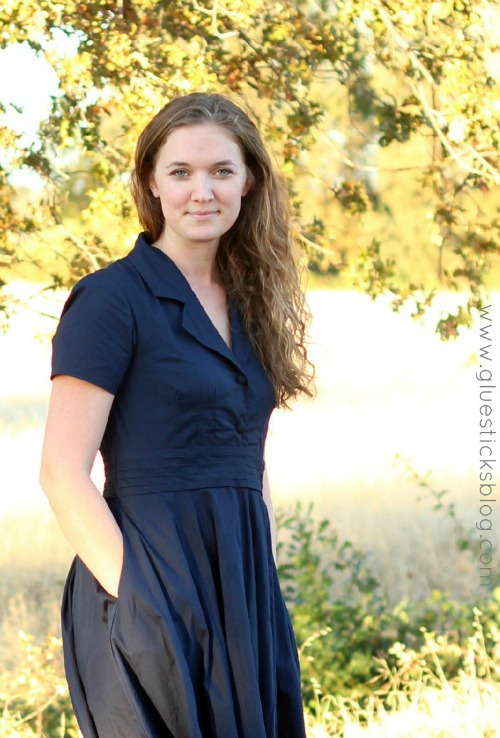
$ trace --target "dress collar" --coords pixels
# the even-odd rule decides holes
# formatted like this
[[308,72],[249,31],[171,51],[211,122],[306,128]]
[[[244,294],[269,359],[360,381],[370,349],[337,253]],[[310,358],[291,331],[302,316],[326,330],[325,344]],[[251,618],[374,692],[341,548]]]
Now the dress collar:
[[160,297],[168,297],[185,302],[189,301],[194,295],[188,281],[172,259],[162,251],[149,243],[145,234],[141,233],[137,239],[135,246],[128,256],[131,261],[155,296]]
[[155,296],[161,298],[169,298],[182,302],[184,306],[182,324],[183,328],[200,343],[223,356],[241,369],[252,349],[250,341],[245,332],[241,315],[233,301],[229,299],[229,312],[231,324],[232,348],[229,348],[209,317],[183,274],[173,260],[162,251],[149,243],[144,233],[140,233],[134,248],[127,257],[132,263]]

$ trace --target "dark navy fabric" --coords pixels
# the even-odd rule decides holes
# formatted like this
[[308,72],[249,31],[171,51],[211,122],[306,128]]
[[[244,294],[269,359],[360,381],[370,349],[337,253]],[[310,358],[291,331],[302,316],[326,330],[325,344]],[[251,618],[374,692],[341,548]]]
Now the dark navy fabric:
[[62,614],[65,666],[75,712],[85,738],[304,738],[297,649],[290,621],[281,593],[272,553],[269,520],[262,494],[263,451],[269,418],[275,403],[273,387],[248,339],[237,306],[230,304],[232,347],[228,348],[175,263],[141,236],[128,256],[78,282],[67,301],[53,343],[52,376],[63,374],[86,380],[113,393],[114,399],[101,447],[106,473],[104,496],[124,535],[124,563],[117,599],[106,593],[78,557],[73,561],[65,587]]

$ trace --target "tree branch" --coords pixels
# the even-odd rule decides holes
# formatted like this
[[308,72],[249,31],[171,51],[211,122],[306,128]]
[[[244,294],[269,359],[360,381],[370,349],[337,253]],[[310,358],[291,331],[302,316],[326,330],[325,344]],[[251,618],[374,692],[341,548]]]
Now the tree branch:
[[[449,140],[444,134],[432,108],[428,103],[421,81],[416,86],[410,81],[410,87],[415,95],[420,101],[434,131],[445,149],[461,168],[472,174],[491,177],[496,184],[500,183],[500,173],[491,166],[478,151],[471,147],[474,157],[479,160],[484,169],[479,169],[468,165],[454,148]],[[413,68],[419,71],[423,78],[427,80],[433,89],[439,88],[431,74],[421,62],[407,40],[397,31],[382,2],[377,2],[378,9],[388,31],[392,36],[394,40],[408,55]]]

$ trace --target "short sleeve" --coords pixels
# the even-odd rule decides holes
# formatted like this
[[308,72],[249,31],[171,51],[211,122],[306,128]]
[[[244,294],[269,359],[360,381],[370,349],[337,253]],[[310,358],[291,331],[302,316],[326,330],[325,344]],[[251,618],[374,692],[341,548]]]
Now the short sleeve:
[[51,379],[58,375],[67,375],[87,381],[100,387],[115,395],[130,365],[134,348],[135,336],[133,315],[127,296],[126,286],[118,283],[113,279],[112,268],[107,268],[84,277],[73,289],[64,306],[59,324],[52,342],[53,349]]

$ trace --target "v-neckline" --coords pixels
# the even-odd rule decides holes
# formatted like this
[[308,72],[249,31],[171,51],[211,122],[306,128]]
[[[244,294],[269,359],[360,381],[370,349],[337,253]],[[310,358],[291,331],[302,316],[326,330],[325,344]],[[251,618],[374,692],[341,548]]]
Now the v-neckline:
[[206,317],[208,321],[217,335],[223,343],[228,351],[234,355],[234,331],[233,318],[229,296],[224,288],[226,299],[226,318],[229,329],[229,335],[230,343],[228,344],[223,336],[208,313],[203,304],[184,273],[171,256],[154,244],[149,245],[164,255],[174,266],[184,281],[190,293]]
[[199,341],[222,355],[241,369],[253,345],[244,328],[243,318],[234,299],[227,295],[227,304],[231,341],[231,346],[226,342],[207,313],[182,271],[170,256],[147,240],[144,233],[139,235],[135,247],[129,256],[156,297],[175,299],[185,304],[182,321],[182,326]]
[[180,269],[179,270],[183,276],[194,298],[206,317],[212,328],[226,347],[226,349],[234,355],[234,327],[232,318],[233,318],[229,296],[226,291],[226,318],[229,329],[229,335],[230,343],[228,344],[223,336],[206,310],[203,304],[195,291],[191,286],[187,279]]
[[228,344],[208,313],[200,299],[187,278],[180,268],[170,256],[163,252],[175,267],[187,286],[192,299],[202,312],[213,330],[227,350],[234,356],[234,323],[233,319],[234,315],[231,306],[231,301],[224,287],[226,298],[226,317],[229,329],[230,344]]

